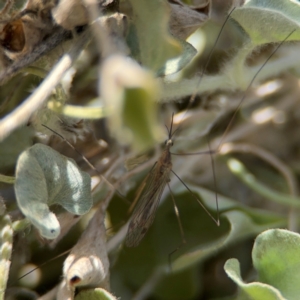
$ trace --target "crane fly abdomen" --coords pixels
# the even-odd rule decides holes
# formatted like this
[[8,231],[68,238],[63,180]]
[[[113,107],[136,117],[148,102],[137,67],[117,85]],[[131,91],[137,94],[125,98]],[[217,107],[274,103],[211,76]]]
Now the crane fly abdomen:
[[169,149],[172,144],[167,144],[167,145],[161,156],[150,173],[147,183],[133,212],[126,237],[126,247],[134,247],[138,245],[152,224],[154,220],[155,214],[163,192],[166,185],[170,180],[169,175],[171,171],[172,167],[171,156]]

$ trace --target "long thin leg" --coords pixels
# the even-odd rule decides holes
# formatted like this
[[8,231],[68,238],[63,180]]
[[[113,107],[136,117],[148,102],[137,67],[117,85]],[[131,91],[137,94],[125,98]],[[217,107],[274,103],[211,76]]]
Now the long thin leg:
[[167,184],[169,189],[170,193],[173,203],[174,207],[174,211],[177,219],[180,231],[182,242],[183,245],[184,243],[185,245],[186,241],[183,228],[182,223],[180,218],[180,214],[177,206],[175,200],[174,196],[169,185],[169,183]]
[[218,226],[220,225],[219,214],[218,215],[217,219],[213,217],[211,213],[208,211],[204,205],[199,199],[191,190],[183,181],[173,170],[171,170],[172,172],[180,181],[186,188],[197,201],[199,204],[210,217],[216,224]]
[[178,223],[180,231],[181,237],[181,244],[177,246],[175,250],[174,250],[168,255],[168,259],[169,269],[171,272],[172,268],[172,264],[171,266],[172,260],[172,255],[178,251],[186,242],[186,241],[182,224],[180,217],[180,214],[178,208],[176,204],[175,199],[170,187],[169,183],[167,183],[170,193],[173,203],[175,213]]

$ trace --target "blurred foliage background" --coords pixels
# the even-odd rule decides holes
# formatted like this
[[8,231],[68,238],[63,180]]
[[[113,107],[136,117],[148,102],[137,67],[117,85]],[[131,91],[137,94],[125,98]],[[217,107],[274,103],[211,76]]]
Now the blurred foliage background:
[[[122,0],[117,7],[127,16],[125,35],[122,27],[106,27],[114,32],[100,40],[101,46],[94,34],[78,58],[40,109],[32,112],[33,116],[0,143],[0,173],[14,178],[17,159],[22,151],[37,142],[47,144],[62,154],[75,160],[80,168],[92,176],[92,194],[95,206],[105,200],[111,187],[100,182],[102,174],[117,190],[109,201],[105,220],[110,268],[111,293],[122,299],[236,299],[236,287],[223,270],[227,259],[236,258],[241,262],[243,280],[253,280],[256,275],[252,265],[251,254],[254,238],[268,228],[286,228],[298,232],[298,182],[300,169],[298,128],[300,111],[298,103],[299,87],[299,24],[300,8],[298,2],[286,1],[281,7],[278,1],[251,1],[244,6],[236,1],[186,1],[184,8],[176,1],[154,1],[150,4]],[[37,299],[61,282],[63,257],[54,258],[75,245],[96,209],[92,209],[56,243],[40,237],[37,230],[30,226],[14,231],[12,256],[6,292],[6,299]],[[166,186],[153,224],[138,247],[129,249],[123,245],[129,216],[128,211],[141,183],[161,153],[167,134],[164,124],[170,126],[171,114],[175,112],[173,128],[179,128],[174,137],[174,145],[171,149],[173,169],[177,174],[215,217],[220,213],[220,227],[216,225],[177,178],[171,173],[170,187],[178,207],[186,241],[183,245],[169,190]],[[35,62],[33,70],[27,66],[1,85],[0,94],[0,112],[2,120],[36,90],[60,57],[72,47],[74,40],[67,40]],[[13,185],[1,177],[0,187],[4,205],[1,216],[8,214],[13,222],[23,218],[17,205]],[[57,136],[41,129],[46,119],[47,125],[68,139],[99,171],[92,170],[76,152]],[[193,24],[170,23],[169,18],[186,9],[187,14],[181,17]],[[232,14],[215,46],[213,46],[228,14],[234,5],[241,5]],[[36,275],[31,274],[17,280],[27,266],[39,266]],[[183,153],[197,153],[209,150],[213,151],[214,169],[209,155],[176,155]],[[249,83],[270,56],[272,56],[248,90]],[[61,207],[54,205],[51,209],[58,216],[64,213]],[[193,32],[182,34],[181,30],[195,26]],[[272,54],[280,43],[293,31],[292,35]],[[78,37],[85,26],[76,26]],[[206,15],[198,18],[192,19],[194,13]],[[14,5],[16,10],[22,6],[21,2]],[[113,44],[108,55],[107,44]],[[216,194],[218,199],[219,213],[216,207]],[[195,93],[194,101],[190,103],[191,95]],[[91,112],[82,108],[91,108]]]

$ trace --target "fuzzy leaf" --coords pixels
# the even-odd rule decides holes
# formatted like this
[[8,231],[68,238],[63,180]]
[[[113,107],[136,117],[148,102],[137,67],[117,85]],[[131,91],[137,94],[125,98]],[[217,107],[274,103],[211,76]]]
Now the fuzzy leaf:
[[279,290],[286,299],[293,300],[299,299],[300,289],[299,283],[300,277],[300,235],[291,231],[280,229],[272,229],[262,233],[256,238],[252,253],[253,264],[258,273],[259,281],[273,286]]
[[97,288],[93,290],[89,290],[81,291],[75,298],[75,300],[114,300],[118,299],[116,298],[107,291],[101,288]]
[[170,13],[170,8],[168,2],[164,0],[154,0],[150,1],[146,0],[130,0],[133,11],[133,20],[128,37],[128,42],[132,49],[133,54],[137,60],[141,62],[145,66],[155,71],[159,70],[165,63],[169,59],[177,56],[181,53],[182,48],[179,42],[171,36],[168,30],[168,24]]
[[60,234],[60,226],[56,216],[48,208],[53,204],[59,204],[71,213],[78,215],[82,215],[89,211],[92,205],[91,188],[91,180],[88,174],[79,170],[74,160],[68,158],[61,155],[50,147],[40,144],[36,144],[21,154],[17,162],[15,190],[18,205],[22,212],[40,232],[42,236],[48,239],[54,239]]
[[115,55],[108,58],[104,63],[102,69],[102,76],[100,84],[102,98],[111,109],[112,113],[109,119],[109,127],[112,134],[123,144],[132,144],[137,151],[143,151],[151,147],[160,140],[160,133],[164,131],[157,126],[156,111],[156,106],[155,101],[157,100],[159,88],[152,74],[141,67],[132,60],[119,55]]
[[239,263],[237,259],[228,259],[224,267],[225,271],[230,278],[238,285],[241,290],[241,295],[239,295],[238,299],[249,300],[262,300],[260,299],[269,300],[287,300],[280,293],[280,292],[273,287],[269,285],[262,283],[258,282],[248,283],[244,283],[241,277],[240,271],[240,267]]
[[179,71],[188,64],[197,53],[196,49],[190,44],[184,41],[182,43],[183,48],[183,52],[180,56],[173,58],[169,59],[162,68],[158,70],[157,75],[158,76],[166,76],[175,73]]
[[231,17],[238,22],[249,36],[253,44],[258,45],[274,42],[278,42],[284,40],[288,34],[295,30],[297,30],[287,39],[295,41],[300,39],[300,21],[299,17],[300,13],[300,5],[298,2],[289,0],[284,1],[280,0],[250,0],[245,5],[240,8],[238,8],[232,13]]

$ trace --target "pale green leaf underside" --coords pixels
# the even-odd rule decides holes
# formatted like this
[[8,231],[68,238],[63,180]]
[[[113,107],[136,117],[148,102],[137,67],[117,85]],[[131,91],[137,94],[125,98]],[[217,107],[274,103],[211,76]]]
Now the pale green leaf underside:
[[157,76],[165,76],[170,75],[179,71],[187,65],[197,53],[197,51],[192,45],[187,42],[183,41],[181,41],[181,43],[183,47],[183,52],[180,56],[173,58],[169,59],[161,69],[157,72]]
[[296,30],[289,38],[288,40],[295,41],[300,39],[300,4],[295,1],[285,0],[250,0],[242,7],[237,9],[232,13],[231,17],[238,22],[249,36],[253,44],[258,45],[274,42],[279,42],[285,39],[290,32]]
[[241,291],[241,295],[237,299],[252,300],[285,300],[285,299],[278,290],[271,286],[263,283],[258,282],[248,283],[244,283],[241,277],[240,271],[240,267],[239,263],[237,259],[229,259],[225,264],[224,269],[227,274],[239,287]]
[[162,131],[157,124],[156,111],[157,107],[155,102],[157,101],[159,92],[159,86],[152,73],[144,69],[134,61],[126,57],[119,55],[114,55],[105,60],[102,67],[102,72],[103,76],[100,82],[101,95],[106,104],[111,108],[111,113],[108,119],[108,124],[111,134],[122,144],[131,144],[135,150],[141,152],[150,148],[158,142]]
[[280,229],[270,229],[262,233],[256,238],[252,252],[253,265],[258,274],[258,282],[244,283],[241,277],[240,270],[240,263],[235,259],[229,259],[226,263],[224,267],[227,274],[239,287],[241,292],[238,299],[245,299],[258,300],[262,299],[279,300],[295,300],[299,299],[300,289],[299,283],[300,275],[300,235],[291,231]]
[[272,229],[262,233],[256,238],[252,253],[253,264],[258,273],[259,281],[272,285],[279,290],[287,299],[292,300],[299,299],[300,291],[299,280],[300,282],[300,235],[291,231],[280,229]]
[[91,188],[91,181],[90,176],[86,173],[81,171],[73,160],[65,157],[46,145],[36,144],[22,153],[17,161],[15,191],[18,205],[22,212],[40,232],[43,237],[50,239],[56,238],[60,232],[60,226],[56,216],[48,208],[53,204],[59,204],[70,212],[77,215],[81,215],[89,211],[92,205]]

